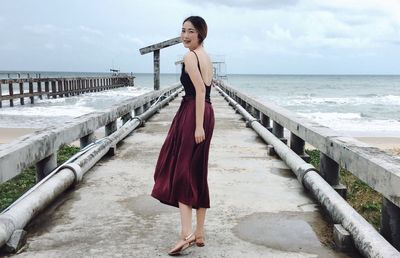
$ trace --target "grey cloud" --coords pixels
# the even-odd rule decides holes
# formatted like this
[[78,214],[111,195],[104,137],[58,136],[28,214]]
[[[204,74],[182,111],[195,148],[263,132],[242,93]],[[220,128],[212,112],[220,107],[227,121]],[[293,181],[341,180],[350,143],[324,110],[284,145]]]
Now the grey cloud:
[[220,5],[230,7],[253,9],[274,9],[288,6],[292,6],[296,5],[299,1],[300,0],[279,0],[281,1],[273,0],[215,0],[197,0],[193,1],[186,1],[191,3],[195,3],[199,5],[205,4],[209,4]]

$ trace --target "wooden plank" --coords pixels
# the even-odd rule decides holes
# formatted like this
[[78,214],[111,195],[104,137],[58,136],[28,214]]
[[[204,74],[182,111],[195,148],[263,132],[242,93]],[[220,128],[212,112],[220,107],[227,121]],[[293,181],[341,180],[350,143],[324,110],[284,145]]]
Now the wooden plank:
[[152,45],[139,49],[139,50],[141,54],[142,55],[164,48],[181,43],[182,42],[180,37],[176,37],[176,38],[171,39],[158,43]]

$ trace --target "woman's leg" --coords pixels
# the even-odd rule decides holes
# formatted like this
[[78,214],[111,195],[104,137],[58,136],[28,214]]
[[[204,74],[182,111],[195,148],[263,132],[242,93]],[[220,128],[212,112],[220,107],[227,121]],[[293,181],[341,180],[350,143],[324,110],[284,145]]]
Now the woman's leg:
[[179,253],[186,248],[192,244],[189,243],[193,243],[195,239],[195,237],[192,233],[192,207],[179,202],[179,207],[181,218],[181,237],[177,244],[168,252],[171,254],[175,254]]
[[192,207],[189,206],[179,202],[179,207],[181,218],[181,237],[183,238],[187,237],[191,232],[192,234]]
[[204,246],[204,226],[206,213],[206,209],[204,208],[200,208],[196,210],[196,215],[197,221],[195,233],[196,239],[196,244],[199,246]]

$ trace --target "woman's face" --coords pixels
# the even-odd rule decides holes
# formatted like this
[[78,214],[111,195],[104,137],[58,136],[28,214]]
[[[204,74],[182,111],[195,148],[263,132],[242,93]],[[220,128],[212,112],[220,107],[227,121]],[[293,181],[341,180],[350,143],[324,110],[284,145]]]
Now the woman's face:
[[192,50],[196,49],[199,45],[198,32],[190,21],[185,21],[182,27],[181,36],[181,37],[184,47],[188,48]]

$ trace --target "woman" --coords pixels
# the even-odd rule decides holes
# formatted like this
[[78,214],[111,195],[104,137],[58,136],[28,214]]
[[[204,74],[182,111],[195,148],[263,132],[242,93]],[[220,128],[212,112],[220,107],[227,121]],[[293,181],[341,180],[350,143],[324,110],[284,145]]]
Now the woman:
[[[174,206],[179,207],[181,219],[181,238],[168,254],[177,255],[187,248],[193,245],[204,246],[204,226],[206,211],[210,206],[207,180],[209,148],[214,126],[214,114],[210,99],[211,84],[213,76],[213,69],[211,61],[203,46],[203,42],[207,35],[207,25],[203,18],[196,16],[190,16],[184,20],[181,33],[181,37],[184,47],[189,49],[183,60],[182,71],[180,79],[185,91],[181,105],[174,118],[165,141],[161,149],[154,175],[155,184],[151,195],[163,203]],[[192,232],[192,208],[196,209],[196,230]]]

